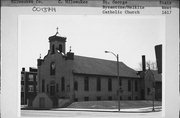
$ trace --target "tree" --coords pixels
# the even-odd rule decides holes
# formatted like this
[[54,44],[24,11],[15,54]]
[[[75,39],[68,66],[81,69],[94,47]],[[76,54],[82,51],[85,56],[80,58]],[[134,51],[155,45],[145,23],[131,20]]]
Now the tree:
[[[156,62],[149,60],[146,62],[146,69],[157,70],[157,66]],[[142,70],[142,63],[140,61],[139,66],[139,70]]]

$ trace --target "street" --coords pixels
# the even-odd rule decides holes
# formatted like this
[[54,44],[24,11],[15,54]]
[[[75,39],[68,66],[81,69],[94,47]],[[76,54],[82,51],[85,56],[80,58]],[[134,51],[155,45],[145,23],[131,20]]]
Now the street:
[[97,117],[112,118],[116,117],[135,118],[160,118],[162,112],[160,111],[153,112],[151,111],[145,111],[145,110],[140,112],[136,111],[129,111],[123,110],[119,112],[115,111],[111,111],[95,110],[83,110],[63,109],[57,109],[59,110],[53,109],[55,110],[21,110],[21,115],[24,117],[32,116],[33,117]]

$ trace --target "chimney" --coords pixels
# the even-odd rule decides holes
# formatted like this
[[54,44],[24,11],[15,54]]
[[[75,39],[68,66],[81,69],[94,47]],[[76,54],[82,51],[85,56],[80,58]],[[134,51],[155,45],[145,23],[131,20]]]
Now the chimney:
[[162,73],[162,45],[156,45],[155,48],[156,59],[158,71],[159,74]]
[[145,55],[142,55],[142,71],[146,71],[146,64]]

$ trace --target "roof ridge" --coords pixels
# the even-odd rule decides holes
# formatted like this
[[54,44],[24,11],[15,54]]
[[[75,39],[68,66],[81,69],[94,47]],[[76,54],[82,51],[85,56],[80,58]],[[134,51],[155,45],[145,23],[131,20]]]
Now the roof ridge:
[[[90,57],[85,56],[73,55],[77,57],[87,58],[94,59],[107,61],[115,62],[117,61],[105,59],[100,58]],[[119,63],[123,63],[124,64],[122,61],[119,61]]]

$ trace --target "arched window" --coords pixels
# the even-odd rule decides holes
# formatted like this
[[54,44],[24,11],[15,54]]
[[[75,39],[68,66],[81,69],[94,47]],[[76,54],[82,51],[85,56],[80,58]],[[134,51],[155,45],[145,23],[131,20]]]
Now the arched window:
[[135,90],[137,93],[138,89],[138,82],[139,81],[135,80]]
[[56,87],[56,92],[59,92],[59,86],[57,82]]
[[112,79],[110,77],[108,80],[108,91],[112,91]]
[[101,91],[101,79],[99,78],[97,78],[97,91]]
[[53,43],[52,48],[52,52],[50,53],[54,54],[55,52],[55,47]]
[[65,91],[65,80],[63,76],[61,79],[61,91]]
[[74,90],[77,91],[78,91],[78,82],[76,80],[74,83]]
[[55,63],[53,61],[50,65],[50,75],[55,75],[55,69],[56,71]]
[[59,51],[62,52],[62,46],[63,45],[59,44]]
[[87,77],[85,77],[84,82],[84,89],[85,91],[89,91],[89,78]]
[[49,85],[47,83],[47,94],[49,91]]
[[45,80],[42,80],[42,92],[45,92]]
[[128,80],[128,91],[131,91],[131,80]]

